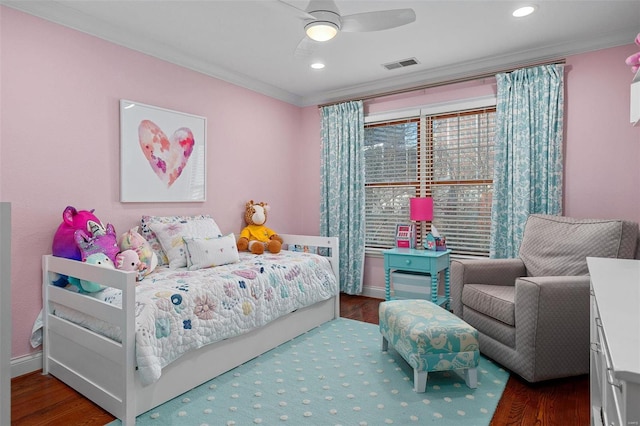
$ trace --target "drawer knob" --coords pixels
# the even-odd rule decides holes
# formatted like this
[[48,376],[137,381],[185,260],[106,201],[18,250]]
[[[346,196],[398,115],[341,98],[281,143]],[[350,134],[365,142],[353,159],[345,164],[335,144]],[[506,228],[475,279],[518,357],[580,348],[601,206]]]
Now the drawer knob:
[[410,259],[406,259],[406,261],[405,261],[407,265],[410,265],[411,264],[411,260]]

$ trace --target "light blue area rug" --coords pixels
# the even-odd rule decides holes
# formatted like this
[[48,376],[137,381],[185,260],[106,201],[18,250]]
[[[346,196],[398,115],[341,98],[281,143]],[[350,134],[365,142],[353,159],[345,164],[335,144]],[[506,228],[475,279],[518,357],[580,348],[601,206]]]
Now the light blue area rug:
[[[381,352],[381,335],[376,325],[341,318],[327,323],[248,362],[138,417],[136,423],[140,425],[238,425],[345,425],[367,426],[378,425],[489,425],[508,378],[509,373],[482,356],[478,370],[478,388],[469,390],[461,377],[449,372],[429,373],[426,393],[414,393],[413,388],[413,371],[395,351]],[[109,425],[120,425],[119,419]]]

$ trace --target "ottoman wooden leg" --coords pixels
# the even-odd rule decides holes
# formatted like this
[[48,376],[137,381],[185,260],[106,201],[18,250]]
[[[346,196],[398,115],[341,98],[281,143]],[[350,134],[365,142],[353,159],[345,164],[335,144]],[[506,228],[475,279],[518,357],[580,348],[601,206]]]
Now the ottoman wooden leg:
[[382,337],[382,351],[387,351],[388,349],[388,341],[383,335]]
[[418,393],[422,393],[426,392],[426,384],[427,382],[428,372],[423,371],[419,371],[415,369],[414,370],[414,391]]
[[469,368],[464,370],[464,377],[466,385],[470,388],[473,389],[477,388],[477,368]]

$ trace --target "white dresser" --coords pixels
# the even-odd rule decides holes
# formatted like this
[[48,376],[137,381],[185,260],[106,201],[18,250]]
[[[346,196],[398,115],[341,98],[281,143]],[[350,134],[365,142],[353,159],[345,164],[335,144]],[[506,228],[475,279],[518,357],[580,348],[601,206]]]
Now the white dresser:
[[591,425],[640,426],[640,260],[631,260],[596,258],[587,258],[591,281],[591,327],[590,384],[592,415]]

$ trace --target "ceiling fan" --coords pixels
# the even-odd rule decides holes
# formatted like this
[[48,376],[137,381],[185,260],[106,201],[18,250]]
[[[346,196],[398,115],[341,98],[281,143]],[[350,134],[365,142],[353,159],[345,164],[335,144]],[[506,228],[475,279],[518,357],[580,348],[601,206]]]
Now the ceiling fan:
[[385,10],[352,14],[341,16],[334,0],[311,0],[305,11],[283,0],[279,0],[280,4],[284,5],[295,11],[299,18],[303,20],[306,35],[299,44],[295,52],[296,56],[307,56],[314,52],[318,44],[331,39],[336,36],[338,32],[364,32],[379,31],[399,27],[414,22],[416,18],[414,10],[410,8]]

